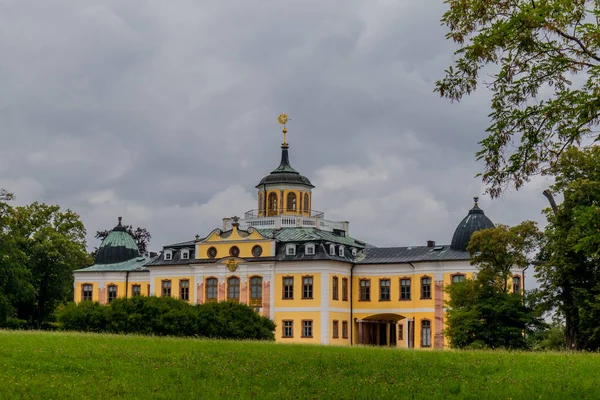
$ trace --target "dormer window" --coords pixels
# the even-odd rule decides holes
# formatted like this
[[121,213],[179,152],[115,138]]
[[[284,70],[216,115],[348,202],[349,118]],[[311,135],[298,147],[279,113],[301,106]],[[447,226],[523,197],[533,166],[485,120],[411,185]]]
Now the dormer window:
[[340,257],[344,257],[344,246],[339,246],[338,253],[338,254]]
[[294,244],[289,244],[287,245],[286,246],[286,256],[292,256],[296,255],[296,245]]
[[351,251],[352,256],[356,256],[358,251],[356,248],[352,248]]
[[181,252],[181,259],[184,260],[188,260],[189,258],[189,249],[182,249]]
[[165,250],[164,253],[164,260],[168,261],[172,260],[172,250]]
[[309,243],[305,245],[305,254],[308,255],[314,255],[315,253],[315,246],[313,243]]
[[335,246],[334,244],[330,244],[330,246],[329,251],[330,255],[335,256],[336,252],[335,251]]

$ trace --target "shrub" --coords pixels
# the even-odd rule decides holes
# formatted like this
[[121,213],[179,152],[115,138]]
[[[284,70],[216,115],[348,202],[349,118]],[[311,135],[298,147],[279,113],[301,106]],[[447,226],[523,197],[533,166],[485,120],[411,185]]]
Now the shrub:
[[9,317],[3,325],[4,328],[14,330],[23,330],[28,328],[28,322],[25,320],[14,317]]
[[161,336],[194,336],[229,339],[274,340],[275,324],[270,319],[263,317],[246,305],[232,302],[212,303],[194,306],[184,301],[168,297],[150,297],[141,296],[128,299],[116,299],[107,306],[94,302],[71,303],[57,312],[61,329],[92,332],[151,334]]

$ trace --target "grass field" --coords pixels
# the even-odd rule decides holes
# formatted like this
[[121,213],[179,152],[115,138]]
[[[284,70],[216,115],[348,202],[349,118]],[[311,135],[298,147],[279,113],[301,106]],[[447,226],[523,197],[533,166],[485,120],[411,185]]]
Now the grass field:
[[478,398],[547,399],[600,398],[600,356],[595,354],[430,351],[416,351],[355,347],[351,348],[247,342],[239,342],[65,333],[11,332],[0,330],[0,398],[64,399],[117,398],[212,399],[216,398],[297,399],[329,398],[338,399],[363,398]]

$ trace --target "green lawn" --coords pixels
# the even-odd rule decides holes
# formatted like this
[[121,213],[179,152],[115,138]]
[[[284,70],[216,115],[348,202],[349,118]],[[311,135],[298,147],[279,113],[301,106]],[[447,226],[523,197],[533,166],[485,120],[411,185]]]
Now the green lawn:
[[590,354],[430,351],[416,351],[370,348],[351,348],[247,342],[219,341],[66,333],[10,332],[0,330],[0,398],[64,399],[119,398],[212,399],[216,398],[297,399],[329,398],[340,399],[363,398],[474,398],[550,399],[600,398],[600,355]]

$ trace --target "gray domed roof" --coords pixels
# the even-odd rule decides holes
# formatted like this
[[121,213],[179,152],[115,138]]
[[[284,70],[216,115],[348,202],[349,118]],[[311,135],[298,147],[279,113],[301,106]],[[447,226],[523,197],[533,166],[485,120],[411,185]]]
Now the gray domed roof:
[[308,178],[300,174],[291,166],[289,161],[288,146],[287,144],[282,144],[282,153],[280,165],[268,175],[262,179],[256,187],[257,188],[267,184],[297,184],[307,186],[312,188],[314,187]]
[[128,261],[135,258],[140,257],[139,249],[133,237],[128,233],[126,229],[121,223],[121,216],[117,225],[102,242],[95,257],[95,264],[113,264]]
[[468,214],[458,225],[454,233],[451,244],[451,249],[466,251],[468,245],[472,235],[476,231],[495,227],[494,223],[485,215],[483,210],[478,205],[478,197],[474,198],[475,203],[472,209],[468,213]]

